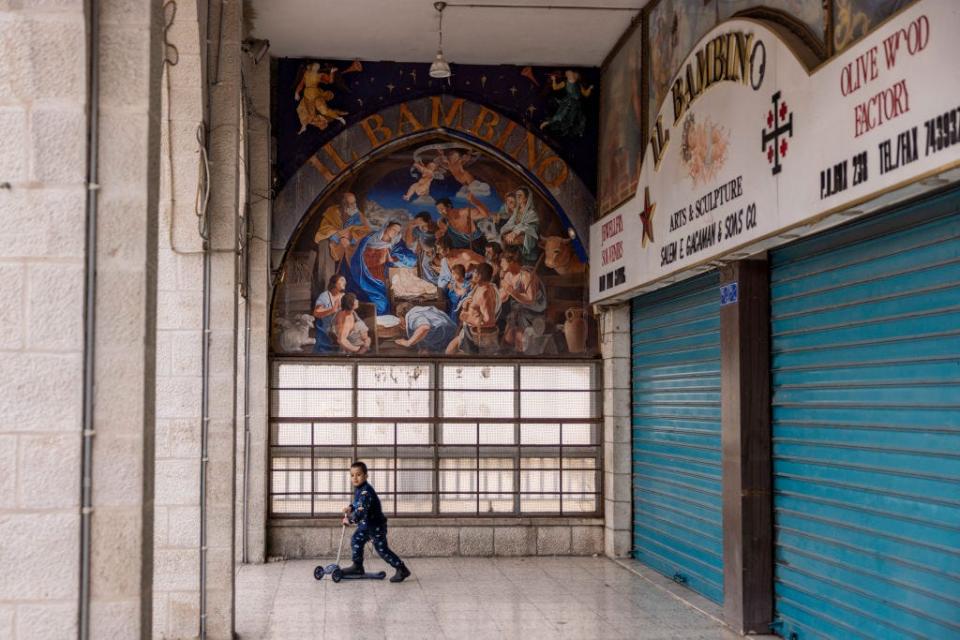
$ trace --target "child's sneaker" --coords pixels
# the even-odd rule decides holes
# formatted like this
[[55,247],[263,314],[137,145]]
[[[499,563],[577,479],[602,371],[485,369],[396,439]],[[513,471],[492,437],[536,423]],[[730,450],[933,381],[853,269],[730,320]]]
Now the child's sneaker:
[[396,570],[395,575],[390,578],[390,582],[398,583],[401,582],[411,575],[410,571],[405,564],[401,564]]

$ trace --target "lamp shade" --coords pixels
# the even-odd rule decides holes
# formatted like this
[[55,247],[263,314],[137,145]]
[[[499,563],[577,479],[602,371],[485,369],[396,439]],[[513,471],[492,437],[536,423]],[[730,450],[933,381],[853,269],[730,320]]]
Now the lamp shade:
[[447,78],[451,76],[451,69],[449,64],[445,60],[443,56],[442,51],[438,50],[436,57],[429,69],[429,75],[434,78]]

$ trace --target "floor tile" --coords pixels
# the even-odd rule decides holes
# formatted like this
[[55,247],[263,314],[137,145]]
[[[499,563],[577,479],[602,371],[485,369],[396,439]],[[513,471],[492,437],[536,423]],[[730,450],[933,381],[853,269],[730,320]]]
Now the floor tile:
[[[237,632],[241,637],[300,640],[310,638],[397,640],[426,638],[440,640],[483,639],[608,640],[731,640],[738,637],[707,615],[685,604],[652,578],[604,558],[414,558],[409,563],[415,575],[400,585],[382,581],[348,582],[317,581],[312,577],[316,561],[303,560],[244,566],[237,573]],[[382,561],[372,559],[369,570],[386,569]]]

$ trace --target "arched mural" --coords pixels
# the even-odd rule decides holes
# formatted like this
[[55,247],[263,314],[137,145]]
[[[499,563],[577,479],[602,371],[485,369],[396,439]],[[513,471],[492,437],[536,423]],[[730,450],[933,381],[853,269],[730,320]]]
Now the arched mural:
[[273,296],[273,348],[276,354],[413,356],[417,355],[548,356],[594,356],[598,340],[586,304],[586,264],[573,227],[547,186],[521,164],[463,136],[437,129],[396,141],[341,172],[309,208],[288,246]]

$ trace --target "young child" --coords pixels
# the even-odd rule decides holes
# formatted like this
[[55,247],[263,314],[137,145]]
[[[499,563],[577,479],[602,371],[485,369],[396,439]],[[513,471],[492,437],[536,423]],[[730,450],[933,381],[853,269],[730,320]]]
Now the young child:
[[451,268],[452,281],[447,285],[448,289],[447,294],[450,306],[450,316],[454,323],[458,323],[459,307],[460,303],[468,294],[471,288],[471,283],[463,264],[455,264]]
[[340,302],[341,310],[335,315],[330,328],[331,337],[334,343],[339,346],[344,353],[353,353],[362,354],[368,352],[371,346],[371,339],[369,335],[369,328],[363,320],[357,315],[356,310],[359,304],[355,294],[351,293],[344,293]]
[[438,164],[436,160],[431,160],[425,165],[419,162],[414,162],[414,167],[419,173],[421,177],[409,187],[406,193],[402,196],[404,200],[409,202],[415,195],[422,197],[429,196],[430,186],[433,180],[438,177]]
[[367,481],[367,467],[365,463],[358,461],[353,463],[350,470],[351,482],[355,488],[353,502],[343,509],[343,523],[357,523],[357,528],[352,537],[351,544],[353,565],[343,570],[343,575],[364,574],[363,560],[365,543],[372,538],[376,550],[381,557],[396,570],[395,575],[390,578],[390,582],[401,582],[411,575],[410,571],[395,553],[389,549],[387,542],[387,519],[383,513],[380,501],[372,486]]

